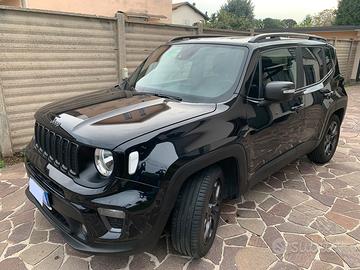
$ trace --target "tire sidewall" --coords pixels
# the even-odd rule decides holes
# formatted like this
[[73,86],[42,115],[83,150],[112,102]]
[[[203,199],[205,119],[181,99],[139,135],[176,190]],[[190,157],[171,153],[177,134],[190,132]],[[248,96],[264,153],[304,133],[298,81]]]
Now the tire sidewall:
[[[326,129],[323,140],[322,139],[321,146],[321,150],[323,158],[327,162],[331,160],[335,153],[338,145],[338,143],[340,136],[340,121],[338,117],[339,116],[333,115],[330,119],[326,128]],[[331,154],[329,155],[328,156],[325,152],[325,150],[326,144],[325,146],[326,136],[328,131],[330,127],[333,122],[336,122],[337,126],[337,136],[336,140],[335,145]]]
[[202,257],[206,255],[210,249],[214,241],[220,218],[221,205],[220,203],[218,215],[215,220],[214,229],[214,230],[213,234],[209,240],[205,244],[204,237],[204,231],[205,229],[204,224],[206,212],[207,205],[209,202],[212,194],[212,190],[215,183],[219,180],[221,185],[220,190],[220,198],[222,198],[223,190],[224,186],[223,175],[221,171],[222,170],[215,170],[210,173],[205,177],[209,177],[209,188],[206,195],[206,199],[204,202],[203,209],[201,217],[201,221],[202,225],[200,230],[198,233],[197,238],[199,254],[199,257]]

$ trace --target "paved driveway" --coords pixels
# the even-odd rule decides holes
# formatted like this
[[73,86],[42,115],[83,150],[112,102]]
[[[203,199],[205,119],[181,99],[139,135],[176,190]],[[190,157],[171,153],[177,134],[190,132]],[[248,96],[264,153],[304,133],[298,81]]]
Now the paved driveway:
[[222,218],[213,247],[207,256],[201,260],[195,260],[177,255],[172,249],[166,236],[162,238],[154,249],[142,254],[126,257],[116,255],[108,256],[93,256],[75,251],[66,244],[58,233],[25,198],[24,192],[27,182],[23,163],[0,171],[0,269],[80,269],[104,270],[109,269],[225,269],[339,269],[360,268],[360,207],[359,203],[360,193],[360,87],[353,87],[349,89],[350,99],[350,107],[343,127],[340,145],[333,161],[325,166],[317,166],[309,162],[305,157],[288,166],[251,190],[244,196],[243,200],[229,202],[222,208]]

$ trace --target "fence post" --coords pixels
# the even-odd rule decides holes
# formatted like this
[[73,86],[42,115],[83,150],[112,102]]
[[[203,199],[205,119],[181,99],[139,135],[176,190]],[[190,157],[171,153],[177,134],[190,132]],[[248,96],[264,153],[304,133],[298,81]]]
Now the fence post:
[[196,35],[202,35],[204,31],[204,24],[202,22],[198,22],[194,25],[197,27],[196,31]]
[[345,77],[347,82],[350,82],[352,69],[353,67],[353,65],[351,65],[351,59],[353,47],[354,40],[352,39],[350,39],[350,45],[347,59],[346,72]]
[[3,157],[14,155],[13,154],[12,145],[11,141],[9,124],[6,111],[5,102],[2,85],[1,82],[1,78],[0,81],[0,151]]
[[118,50],[117,55],[118,55],[117,59],[118,65],[118,80],[119,84],[122,82],[123,78],[123,69],[126,68],[126,42],[125,44],[126,36],[126,18],[125,20],[126,15],[122,12],[118,12],[116,15],[117,21],[117,42]]

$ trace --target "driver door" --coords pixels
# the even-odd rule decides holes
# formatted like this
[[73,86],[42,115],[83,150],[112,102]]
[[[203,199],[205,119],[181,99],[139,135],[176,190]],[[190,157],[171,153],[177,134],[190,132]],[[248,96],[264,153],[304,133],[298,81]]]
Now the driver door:
[[299,77],[298,49],[295,47],[288,48],[279,48],[262,52],[260,55],[257,67],[254,72],[247,99],[249,107],[249,113],[247,117],[249,131],[247,135],[244,143],[249,161],[249,170],[250,176],[266,165],[278,161],[282,158],[286,158],[285,154],[290,154],[301,142],[301,134],[304,127],[303,97],[301,93],[296,94],[291,100],[279,102],[265,100],[265,88],[267,83],[277,81],[289,81],[299,85],[298,77]]

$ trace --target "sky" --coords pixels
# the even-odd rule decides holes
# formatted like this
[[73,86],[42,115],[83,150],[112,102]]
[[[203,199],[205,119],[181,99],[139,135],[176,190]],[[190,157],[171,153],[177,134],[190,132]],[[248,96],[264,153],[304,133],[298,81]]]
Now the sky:
[[[338,0],[252,0],[255,7],[255,17],[259,19],[263,19],[268,17],[280,19],[292,18],[299,22],[303,20],[307,14],[315,14],[325,9],[333,8],[337,7]],[[195,2],[197,7],[198,8],[205,13],[207,11],[209,15],[216,12],[227,0],[188,0],[188,2],[193,3]],[[174,0],[173,3],[181,2],[185,0]]]

